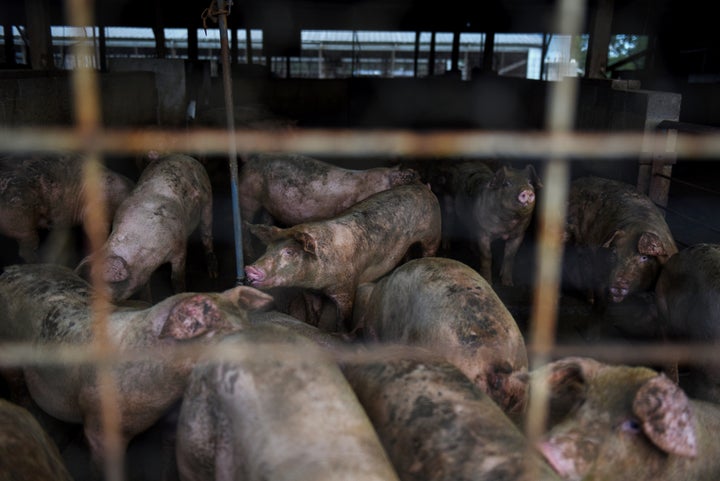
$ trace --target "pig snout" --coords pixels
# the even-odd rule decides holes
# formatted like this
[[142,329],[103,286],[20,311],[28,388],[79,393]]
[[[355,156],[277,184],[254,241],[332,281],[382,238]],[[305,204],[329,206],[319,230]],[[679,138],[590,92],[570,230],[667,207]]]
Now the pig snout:
[[537,448],[553,469],[564,479],[574,479],[579,478],[573,457],[563,453],[561,447],[547,440],[544,440],[537,443]]
[[524,189],[526,190],[521,191],[519,195],[518,196],[518,201],[524,206],[526,206],[534,203],[535,201],[535,194],[532,190],[528,189]]
[[630,290],[626,287],[614,286],[609,289],[612,301],[618,303],[622,301],[627,295]]
[[246,277],[248,282],[251,286],[256,287],[262,284],[266,277],[266,273],[261,269],[252,265],[245,267],[245,271]]
[[108,256],[105,266],[105,281],[108,282],[113,283],[125,281],[129,276],[129,272],[128,265],[124,258],[117,256]]

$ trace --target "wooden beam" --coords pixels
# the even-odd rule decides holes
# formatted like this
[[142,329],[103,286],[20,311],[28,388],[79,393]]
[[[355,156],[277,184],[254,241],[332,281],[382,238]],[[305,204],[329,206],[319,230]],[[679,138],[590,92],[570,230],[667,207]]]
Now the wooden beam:
[[50,8],[48,0],[26,0],[25,5],[26,9],[27,27],[27,33],[29,40],[30,60],[31,68],[35,70],[48,70],[54,68],[51,39],[50,20],[49,16]]
[[590,28],[590,34],[586,64],[585,78],[606,78],[606,72],[608,60],[608,52],[611,34],[612,21],[614,8],[614,0],[597,0],[597,8],[593,11]]

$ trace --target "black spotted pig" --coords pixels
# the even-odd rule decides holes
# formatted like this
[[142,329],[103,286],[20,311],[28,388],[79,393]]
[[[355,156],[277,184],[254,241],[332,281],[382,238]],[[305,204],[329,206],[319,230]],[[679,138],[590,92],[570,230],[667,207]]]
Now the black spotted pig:
[[527,384],[528,359],[523,337],[513,317],[485,279],[469,266],[452,259],[436,257],[409,260],[375,283],[367,283],[359,286],[353,313],[356,328],[362,330],[365,338],[394,343],[402,343],[424,347],[443,356],[458,367],[468,378],[508,412],[520,412],[524,406]]
[[566,243],[569,249],[574,249],[579,257],[566,268],[566,275],[572,285],[587,292],[588,298],[599,307],[605,306],[607,299],[617,304],[633,293],[652,291],[661,267],[677,250],[673,236],[661,210],[654,204],[648,196],[640,193],[630,184],[615,180],[589,176],[576,179],[570,183],[566,230]]
[[415,184],[395,187],[375,194],[356,204],[337,216],[326,220],[299,224],[289,228],[281,228],[259,224],[248,225],[252,233],[268,245],[266,251],[254,264],[245,267],[246,278],[252,286],[264,289],[281,286],[294,286],[320,291],[333,300],[338,310],[338,330],[342,331],[348,328],[344,324],[350,319],[356,287],[360,284],[374,280],[388,272],[401,262],[412,247],[419,244],[421,256],[430,256],[436,253],[441,238],[441,218],[438,200],[425,184]]
[[[46,264],[26,264],[7,267],[0,278],[0,338],[4,341],[26,341],[40,346],[62,344],[85,348],[93,339],[91,287],[71,270],[62,266]],[[250,287],[239,286],[221,293],[183,293],[170,297],[149,308],[115,308],[107,317],[109,341],[119,350],[151,350],[157,354],[181,343],[212,344],[225,334],[248,326],[247,309],[261,309],[273,303],[270,296]],[[139,360],[116,365],[111,369],[118,388],[118,406],[123,448],[137,434],[152,426],[182,395],[196,356],[161,361]],[[104,458],[100,398],[94,368],[88,365],[71,364],[62,366],[27,365],[22,369],[31,398],[48,414],[65,422],[82,423],[94,459],[99,462]]]
[[[671,257],[662,268],[656,286],[655,297],[661,329],[664,337],[672,341],[693,343],[720,342],[720,244],[701,243],[687,247]],[[680,386],[693,398],[720,403],[720,366],[716,363],[701,364],[695,363],[681,366],[682,374],[679,378]]]
[[[18,242],[20,257],[26,262],[38,262],[39,229],[51,229],[78,225],[85,221],[85,200],[83,180],[84,157],[74,155],[44,155],[26,156],[13,155],[0,158],[0,233],[14,239]],[[106,203],[107,214],[110,222],[119,205],[127,197],[134,187],[134,182],[126,177],[103,167],[100,172],[102,185],[100,189]]]
[[[243,163],[239,177],[239,204],[242,218],[250,223],[269,223],[273,219],[278,225],[287,226],[331,218],[373,194],[397,186],[420,182],[420,175],[413,169],[402,169],[398,166],[355,170],[343,168],[309,157],[300,155],[260,154],[251,157]],[[249,257],[253,256],[252,239],[248,235],[244,241]]]
[[476,243],[479,255],[479,271],[488,282],[493,283],[492,253],[491,244],[498,239],[504,240],[504,247],[502,264],[499,272],[501,286],[513,286],[513,272],[515,258],[531,220],[535,208],[536,190],[543,186],[532,164],[522,169],[504,166],[493,171],[487,163],[480,161],[455,161],[441,167],[433,176],[431,183],[441,199],[445,215],[444,224],[444,247],[449,246],[449,238],[457,236],[465,237]]
[[541,367],[547,377],[552,401],[557,391],[573,399],[557,399],[565,406],[573,406],[569,413],[539,441],[538,448],[563,479],[574,481],[604,480],[623,481],[692,481],[720,479],[720,405],[689,399],[681,389],[666,376],[648,368],[605,364],[586,358],[565,358]]
[[[118,208],[111,232],[103,249],[105,255],[104,276],[114,301],[127,299],[148,283],[153,272],[160,266],[169,262],[171,266],[171,280],[174,293],[184,292],[186,283],[185,272],[188,237],[199,227],[208,265],[208,273],[211,278],[217,277],[217,262],[213,248],[212,221],[212,194],[210,181],[203,165],[192,157],[180,154],[171,154],[152,161],[143,171],[133,192]],[[84,273],[90,258],[86,258],[77,268],[77,272]]]
[[464,480],[487,481],[507,480],[520,481],[560,481],[551,468],[532,449],[526,438],[508,416],[491,399],[452,364],[439,360],[396,360],[379,363],[345,364],[343,369],[347,378],[376,429],[381,440],[402,481],[451,481]]
[[397,481],[397,476],[370,421],[337,364],[315,343],[294,331],[276,324],[262,323],[238,333],[226,336],[216,352],[236,352],[242,359],[219,362],[208,361],[197,365],[190,378],[180,411],[177,434],[177,456],[180,481],[203,481],[217,479],[256,481],[335,481],[340,480]]
[[27,409],[0,398],[0,478],[4,480],[21,481],[51,480],[62,481],[72,481],[72,478],[58,449],[51,437],[46,433],[33,415]]

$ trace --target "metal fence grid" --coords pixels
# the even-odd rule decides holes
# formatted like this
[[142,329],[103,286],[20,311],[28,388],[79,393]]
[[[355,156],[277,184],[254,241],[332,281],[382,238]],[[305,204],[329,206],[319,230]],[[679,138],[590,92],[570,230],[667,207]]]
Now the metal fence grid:
[[[568,355],[581,355],[625,362],[665,362],[669,359],[700,361],[718,361],[715,346],[645,345],[627,349],[627,345],[556,345],[554,335],[557,316],[563,226],[569,181],[569,158],[579,158],[610,162],[654,152],[674,151],[679,157],[690,159],[715,159],[720,157],[720,135],[713,133],[691,135],[677,134],[668,146],[668,136],[663,133],[572,132],[576,78],[553,83],[545,130],[536,132],[476,131],[417,132],[410,130],[388,130],[384,131],[301,129],[289,131],[266,131],[235,129],[195,129],[189,131],[103,128],[99,116],[99,92],[95,69],[78,68],[72,71],[76,125],[68,128],[9,128],[0,130],[0,149],[9,152],[50,152],[61,150],[84,152],[87,156],[86,180],[88,205],[101,206],[97,178],[102,155],[119,153],[141,154],[153,149],[170,152],[228,154],[231,159],[239,154],[268,151],[302,153],[310,155],[339,154],[356,157],[384,155],[432,158],[451,156],[490,156],[500,153],[506,158],[543,158],[545,187],[536,212],[538,223],[537,260],[529,334],[526,342],[532,366],[539,366],[551,359]],[[4,345],[0,353],[0,365],[15,366],[31,363],[99,363],[99,379],[102,387],[103,419],[108,455],[104,471],[107,480],[123,480],[123,453],[119,446],[119,420],[116,414],[117,393],[109,367],[112,362],[131,359],[158,358],[157,352],[117,352],[107,338],[108,299],[102,296],[102,277],[93,274],[95,326],[94,344],[83,350],[64,347],[36,349],[28,344]],[[585,2],[566,0],[557,5],[557,32],[578,33]],[[528,413],[526,432],[530,439],[536,439],[543,430],[546,400],[541,383],[536,385]],[[93,25],[92,1],[67,0],[67,12],[73,25]],[[86,226],[93,251],[104,243],[103,227],[107,221],[104,209],[89,209],[93,214]],[[372,361],[387,355],[379,348],[365,352],[361,359]],[[90,55],[88,43],[78,42],[74,46],[76,56]],[[337,352],[338,359],[358,359],[356,352]],[[166,355],[185,356],[190,348],[185,347]],[[215,350],[213,355],[218,357],[239,355]]]

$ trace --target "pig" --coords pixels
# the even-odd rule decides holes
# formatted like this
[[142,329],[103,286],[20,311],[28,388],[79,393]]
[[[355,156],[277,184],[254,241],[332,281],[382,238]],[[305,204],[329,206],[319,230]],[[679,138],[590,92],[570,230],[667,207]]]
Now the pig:
[[552,401],[571,408],[566,414],[538,443],[538,449],[563,479],[577,481],[584,480],[645,481],[691,481],[720,479],[720,439],[717,434],[720,427],[720,406],[688,398],[685,392],[665,375],[646,367],[602,363],[589,358],[573,357],[558,360],[541,368],[548,383]]
[[[9,265],[0,277],[0,340],[31,342],[39,346],[69,345],[85,349],[93,339],[91,300],[93,293],[89,284],[67,267],[48,264]],[[248,326],[247,311],[272,307],[272,297],[260,291],[246,286],[238,286],[220,293],[181,293],[170,297],[150,307],[113,307],[107,318],[108,341],[119,351],[151,350],[158,353],[167,352],[179,344],[210,345],[226,334]],[[134,360],[113,366],[111,371],[117,386],[121,441],[123,449],[136,434],[147,429],[165,413],[182,395],[197,355],[193,354],[181,359],[168,357],[163,360]],[[23,366],[23,372],[28,391],[39,407],[52,416],[64,422],[81,423],[94,460],[100,463],[104,458],[99,391],[95,378],[96,369],[93,365],[75,364],[52,366],[39,364]]]
[[342,368],[349,382],[368,415],[402,481],[450,481],[465,480],[488,481],[503,480],[526,481],[548,481],[560,479],[535,451],[510,417],[454,365],[442,360],[429,358],[425,360],[412,359],[394,360],[380,363],[344,364]]
[[[701,243],[684,248],[670,258],[662,267],[655,289],[655,297],[661,334],[666,339],[682,342],[707,342],[720,343],[720,244]],[[689,396],[698,399],[720,403],[720,367],[717,363],[681,365],[683,375],[679,377],[680,385]]]
[[533,166],[528,164],[522,170],[503,165],[493,172],[488,163],[482,161],[464,160],[450,163],[439,168],[432,176],[431,185],[441,200],[445,217],[443,224],[443,248],[448,251],[451,237],[458,236],[470,239],[476,244],[478,257],[478,271],[490,283],[494,283],[491,244],[496,240],[504,241],[503,256],[499,274],[501,286],[513,286],[514,262],[534,212],[537,190],[542,188],[542,183]]
[[648,196],[640,193],[631,185],[620,181],[592,176],[584,176],[571,181],[569,190],[565,239],[566,247],[577,253],[578,259],[574,262],[565,262],[565,276],[571,285],[586,292],[586,299],[603,311],[608,302],[620,303],[630,295],[652,291],[662,266],[678,251],[674,238],[661,210],[654,204]]
[[415,255],[410,249],[419,243],[421,256],[433,256],[437,251],[441,236],[441,216],[438,200],[428,187],[420,183],[395,187],[375,194],[356,204],[337,216],[326,220],[304,223],[288,228],[249,223],[249,230],[267,245],[266,252],[254,263],[245,267],[246,278],[251,286],[263,289],[281,286],[293,286],[320,291],[332,300],[338,309],[336,330],[345,331],[350,320],[356,288],[359,284],[377,279],[391,270],[402,261],[406,255]]
[[58,449],[54,442],[28,410],[4,399],[0,399],[0,478],[4,480],[23,481],[49,480],[66,481],[73,480]]
[[[218,278],[218,268],[213,246],[212,219],[212,194],[210,181],[202,164],[192,157],[181,154],[171,154],[152,161],[142,173],[134,190],[118,208],[110,234],[102,250],[104,257],[103,279],[107,283],[112,301],[119,301],[127,299],[147,285],[153,272],[160,266],[169,262],[171,266],[171,283],[175,293],[185,292],[185,271],[188,237],[199,227],[207,261],[209,278]],[[86,257],[76,268],[77,272],[87,278],[90,257]]]
[[[238,200],[242,218],[250,223],[272,223],[284,227],[331,218],[373,194],[396,186],[419,183],[421,178],[416,170],[396,166],[356,170],[342,168],[307,156],[278,154],[260,154],[248,158],[242,165],[239,177]],[[246,235],[244,242],[248,260],[255,260],[255,250],[251,236]]]
[[277,324],[263,323],[226,337],[218,347],[240,355],[240,359],[199,363],[191,374],[179,415],[176,448],[180,481],[196,481],[241,479],[247,481],[275,480],[282,481],[398,480],[397,476],[370,421],[337,364],[315,343],[297,332]]
[[502,408],[509,412],[523,411],[527,385],[528,358],[522,333],[513,317],[487,281],[474,270],[462,262],[453,259],[437,257],[427,257],[408,261],[374,283],[365,283],[358,286],[353,312],[355,329],[361,330],[365,339],[393,343],[401,343],[425,347],[444,356]]
[[[48,155],[27,156],[11,155],[0,158],[0,233],[17,241],[19,255],[25,262],[34,263],[39,261],[40,229],[50,229],[67,228],[84,223],[86,216],[85,191],[83,180],[83,167],[85,159],[77,155]],[[129,178],[104,167],[100,171],[101,189],[108,217],[111,220],[120,204],[125,200],[134,187],[134,182]]]

